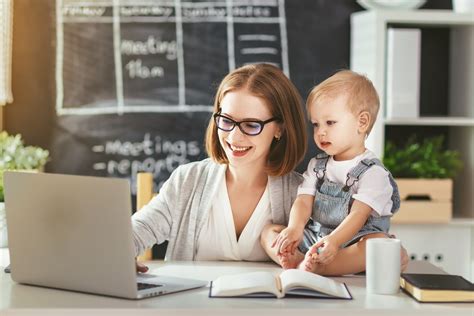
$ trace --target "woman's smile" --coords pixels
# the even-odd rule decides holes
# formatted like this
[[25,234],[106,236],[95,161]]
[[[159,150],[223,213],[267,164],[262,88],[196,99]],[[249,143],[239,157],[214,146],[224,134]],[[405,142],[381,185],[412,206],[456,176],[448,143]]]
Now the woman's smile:
[[233,156],[238,157],[242,157],[246,155],[252,148],[252,146],[240,146],[234,145],[228,142],[226,142],[228,146],[228,147],[231,151]]

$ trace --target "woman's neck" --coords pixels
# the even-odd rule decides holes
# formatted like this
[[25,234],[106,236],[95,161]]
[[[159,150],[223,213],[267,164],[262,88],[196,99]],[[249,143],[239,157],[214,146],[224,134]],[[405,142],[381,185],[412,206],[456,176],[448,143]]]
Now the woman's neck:
[[268,179],[268,175],[266,171],[262,168],[249,167],[247,168],[240,166],[236,168],[230,165],[229,164],[226,173],[226,180],[228,184],[240,186],[244,186],[248,188],[257,188],[266,186]]

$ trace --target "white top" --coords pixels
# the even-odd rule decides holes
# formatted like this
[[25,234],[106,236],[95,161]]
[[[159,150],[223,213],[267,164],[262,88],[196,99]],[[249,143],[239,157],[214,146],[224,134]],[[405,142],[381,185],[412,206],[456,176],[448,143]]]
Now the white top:
[[[375,164],[365,172],[358,181],[354,183],[354,190],[353,198],[362,202],[368,205],[375,211],[374,215],[387,216],[392,216],[391,212],[392,204],[391,197],[393,193],[393,189],[390,183],[389,174],[385,169]],[[362,154],[357,156],[351,160],[335,161],[332,156],[328,159],[326,174],[327,179],[333,182],[342,183],[346,182],[348,172],[359,163],[362,159],[370,159],[377,158],[373,152],[367,150]],[[310,160],[307,169],[303,175],[304,179],[303,183],[298,187],[298,195],[303,194],[316,195],[316,184],[317,178],[314,169],[316,166],[316,157]]]
[[242,231],[237,241],[232,211],[224,175],[212,205],[209,216],[209,220],[203,227],[198,237],[195,260],[208,260],[267,261],[270,259],[260,244],[260,235],[264,226],[272,222],[268,186],[268,184],[261,198],[246,225]]
[[[210,157],[203,160],[189,163],[179,166],[164,183],[159,193],[146,205],[140,211],[133,214],[132,220],[135,254],[139,254],[156,243],[160,244],[168,239],[165,260],[195,260],[196,250],[199,235],[203,227],[208,221],[209,214],[213,203],[222,183],[219,179],[223,179],[228,166],[215,162]],[[301,174],[293,171],[284,176],[268,176],[268,189],[270,204],[270,211],[272,218],[272,223],[280,225],[287,225],[292,202],[296,199],[298,185],[302,182],[303,178]]]

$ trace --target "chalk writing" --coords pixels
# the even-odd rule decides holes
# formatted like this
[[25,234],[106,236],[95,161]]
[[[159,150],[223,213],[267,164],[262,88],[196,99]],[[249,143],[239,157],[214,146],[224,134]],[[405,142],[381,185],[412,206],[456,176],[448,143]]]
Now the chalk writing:
[[177,50],[176,41],[165,41],[158,39],[151,35],[149,35],[146,41],[141,41],[127,40],[123,39],[121,42],[121,53],[125,55],[138,55],[161,54],[165,54],[168,60],[175,60],[177,57]]
[[[211,0],[199,2],[179,0],[162,2],[152,1],[108,1],[97,2],[57,0],[57,9],[56,110],[57,115],[82,115],[119,114],[145,112],[156,113],[212,111],[211,101],[215,83],[222,79],[223,74],[239,66],[259,62],[267,62],[281,68],[289,76],[288,48],[286,31],[285,0],[231,0],[221,1]],[[79,73],[95,78],[94,73],[99,71],[103,74],[109,71],[111,80],[104,80],[104,86],[97,86],[96,93],[87,88],[91,81]],[[84,58],[97,44],[102,50],[98,56],[110,57],[99,68],[90,62],[91,58]],[[217,48],[201,41],[201,35],[204,40],[218,36],[216,41],[227,41],[227,45]],[[87,26],[93,31],[90,37],[76,37],[77,28]],[[208,72],[210,68],[222,67],[215,70],[217,76],[201,76],[201,71]],[[193,33],[194,26],[205,33]],[[209,60],[211,65],[201,64]]]
[[62,11],[62,14],[66,16],[77,16],[92,17],[103,16],[106,11],[106,7],[84,7],[80,6],[78,7],[64,7]]
[[140,59],[135,59],[137,60],[132,60],[127,63],[125,67],[128,72],[129,78],[139,78],[143,79],[159,77],[163,77],[164,75],[164,71],[163,67],[157,66],[147,67],[149,66],[142,65],[142,60]]
[[245,6],[241,7],[234,7],[232,10],[233,16],[238,17],[267,17],[271,16],[271,10],[267,7],[266,7]]
[[[149,172],[157,176],[161,174],[169,174],[180,165],[187,163],[196,159],[201,153],[201,149],[198,141],[170,140],[157,135],[153,137],[147,132],[141,141],[125,141],[118,139],[107,141],[103,144],[97,144],[92,146],[91,150],[95,153],[103,153],[105,161],[93,163],[92,169],[99,171],[106,171],[108,176],[123,177],[128,177],[134,181],[138,172]],[[113,156],[113,159],[108,159],[107,156]],[[157,188],[162,187],[159,183]]]
[[172,16],[174,12],[174,8],[170,7],[158,6],[125,6],[120,8],[120,14],[123,16],[159,16],[168,17]]
[[225,17],[227,13],[225,8],[209,7],[205,8],[183,8],[182,12],[183,16],[187,18],[192,17]]

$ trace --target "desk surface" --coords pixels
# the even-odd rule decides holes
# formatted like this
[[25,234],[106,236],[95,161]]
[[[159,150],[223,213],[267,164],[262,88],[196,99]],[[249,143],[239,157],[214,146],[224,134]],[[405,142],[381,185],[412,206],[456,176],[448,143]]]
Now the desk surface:
[[[208,298],[209,288],[203,288],[136,301],[23,285],[13,282],[9,274],[4,274],[3,267],[0,276],[0,310],[2,315],[37,315],[82,314],[87,310],[87,314],[116,315],[145,315],[158,314],[183,315],[187,314],[200,315],[227,315],[246,314],[251,315],[267,313],[288,315],[288,308],[300,315],[314,315],[314,312],[335,315],[380,315],[432,315],[436,314],[451,315],[474,315],[474,304],[465,303],[449,304],[420,304],[402,292],[395,295],[367,295],[365,289],[365,276],[350,276],[335,278],[346,283],[354,299],[349,301],[324,299],[292,298],[285,299],[219,298]],[[224,262],[149,262],[150,273],[195,278],[210,281],[221,275],[235,273],[262,270],[278,273],[282,270],[272,263]],[[408,272],[443,273],[440,269],[426,262],[410,262]]]

